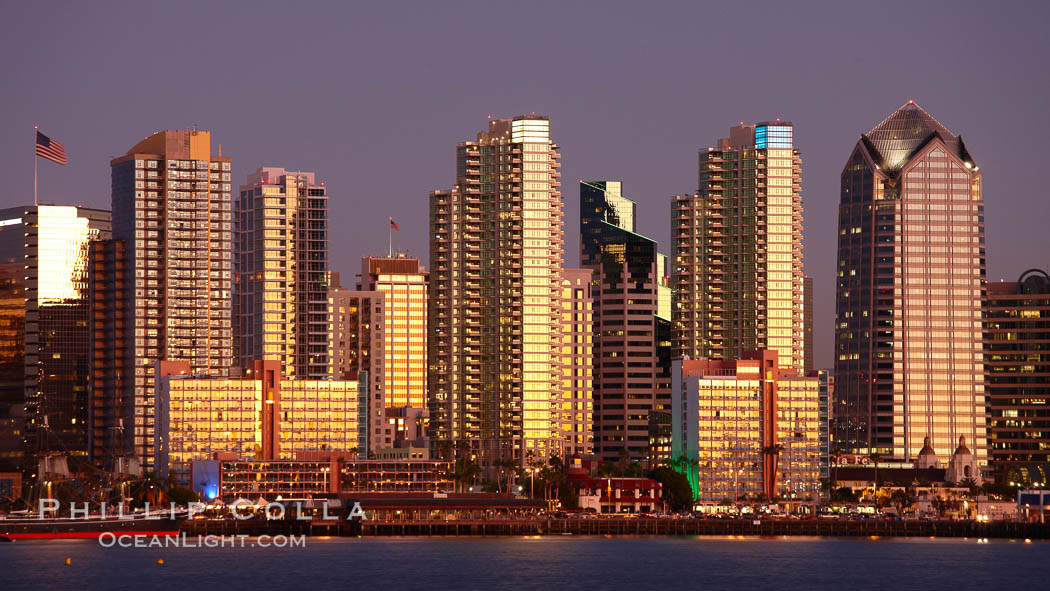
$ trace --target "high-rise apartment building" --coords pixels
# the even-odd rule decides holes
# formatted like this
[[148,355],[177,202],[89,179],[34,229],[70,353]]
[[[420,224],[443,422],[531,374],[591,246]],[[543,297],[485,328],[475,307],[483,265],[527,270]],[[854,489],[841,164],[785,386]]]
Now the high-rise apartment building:
[[721,504],[727,501],[777,497],[800,500],[816,500],[820,491],[820,382],[818,376],[804,377],[793,370],[781,369],[778,365],[779,354],[771,351],[756,351],[736,361],[708,360],[674,360],[673,365],[674,409],[672,423],[672,452],[675,458],[682,457],[696,462],[692,479],[697,498],[702,503]]
[[1045,271],[1032,269],[1022,274],[1016,282],[991,282],[987,284],[983,309],[985,382],[988,411],[989,457],[995,479],[1000,482],[1041,483],[1050,483],[1050,278]]
[[592,269],[564,269],[562,282],[561,341],[558,362],[561,371],[560,400],[555,402],[556,432],[552,434],[552,439],[561,444],[560,457],[568,458],[575,454],[586,455],[594,452],[593,409],[593,320]]
[[840,452],[881,454],[885,459],[916,460],[928,436],[936,456],[950,457],[963,436],[979,465],[987,462],[981,311],[982,291],[985,278],[984,225],[981,174],[961,139],[911,100],[861,137],[842,170],[837,271],[835,365],[835,443]]
[[137,456],[146,468],[153,462],[155,363],[160,360],[189,362],[193,374],[228,376],[233,358],[232,315],[232,246],[231,157],[211,154],[210,131],[168,130],[155,133],[132,147],[125,155],[111,160],[112,184],[113,238],[125,242],[127,275],[122,314],[128,319],[123,342],[101,342],[103,350],[92,352],[96,359],[106,357],[108,347],[125,346],[127,353],[120,369],[114,369],[114,380],[93,384],[95,398],[121,402],[125,410],[121,448],[107,450],[109,454]]
[[668,320],[659,316],[660,284],[663,276],[656,242],[635,232],[635,203],[621,194],[622,188],[620,181],[580,182],[580,204],[581,266],[593,270],[592,291],[594,302],[594,404],[595,452],[605,461],[649,461],[651,413],[670,410],[670,350],[661,350],[661,332],[667,333]]
[[478,462],[491,475],[497,460],[511,460],[523,464],[531,451],[533,457],[545,458],[561,446],[551,441],[561,372],[557,364],[561,303],[563,252],[563,208],[559,185],[559,153],[551,138],[548,118],[523,116],[512,119],[490,120],[488,130],[479,133],[474,141],[461,142],[456,149],[456,188],[430,194],[430,250],[429,361],[428,384],[432,446]]
[[672,238],[674,250],[673,290],[673,346],[675,356],[732,360],[752,350],[766,349],[778,352],[780,366],[801,371],[804,367],[804,327],[803,312],[801,159],[793,141],[793,124],[775,121],[731,127],[729,138],[720,139],[716,146],[699,151],[699,193],[672,199]]
[[294,172],[265,166],[248,175],[246,183],[242,185],[234,210],[234,301],[235,353],[238,365],[248,369],[254,360],[273,359],[281,361],[283,374],[289,379],[317,379],[328,376],[328,198],[325,184],[317,181],[313,172]]
[[25,424],[17,427],[23,435],[26,453],[57,452],[78,456],[88,456],[88,385],[90,340],[89,335],[88,252],[92,241],[110,238],[110,212],[76,206],[41,205],[0,209],[0,263],[21,274],[22,293],[12,299],[9,320],[21,324],[20,330],[12,330],[10,342],[6,334],[4,348],[11,355],[3,355],[1,363],[11,365],[0,372],[15,379],[5,384],[3,398],[24,407]]

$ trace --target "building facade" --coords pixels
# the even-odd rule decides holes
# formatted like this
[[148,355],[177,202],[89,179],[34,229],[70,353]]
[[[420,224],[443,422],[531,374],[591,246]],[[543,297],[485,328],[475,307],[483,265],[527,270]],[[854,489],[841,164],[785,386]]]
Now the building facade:
[[804,275],[803,282],[803,333],[804,355],[803,372],[808,374],[814,370],[815,351],[814,328],[815,321],[814,314],[814,282],[812,277],[808,275]]
[[1045,484],[1050,482],[1050,278],[1045,271],[1032,269],[1022,274],[1016,282],[988,283],[983,307],[985,380],[988,415],[989,457],[995,479],[1001,483]]
[[234,210],[234,300],[235,354],[239,367],[248,368],[255,359],[276,359],[282,361],[282,372],[290,379],[320,379],[328,376],[328,197],[325,185],[311,172],[293,172],[280,168],[264,167],[248,175],[246,183],[241,186]]
[[427,273],[417,259],[398,255],[389,257],[363,257],[359,290],[382,293],[385,302],[382,321],[384,340],[382,355],[384,366],[381,390],[385,406],[395,408],[407,407],[425,408],[427,404]]
[[673,355],[732,360],[751,350],[766,349],[778,352],[780,366],[802,371],[805,365],[803,304],[801,158],[793,142],[793,124],[777,121],[731,127],[729,138],[719,139],[717,146],[699,151],[699,189],[695,195],[676,196],[672,203],[672,236],[674,259],[671,280],[673,290]]
[[341,287],[337,274],[333,273],[332,283],[329,289],[329,306],[331,310],[329,336],[329,374],[332,379],[355,380],[361,382],[366,396],[366,402],[359,417],[359,427],[363,433],[358,448],[363,457],[370,457],[372,451],[384,445],[384,437],[385,407],[383,394],[385,382],[385,296],[382,292],[353,290]]
[[660,285],[663,278],[656,242],[635,232],[636,205],[623,195],[620,181],[580,182],[581,223],[581,266],[593,270],[592,291],[594,303],[594,406],[595,452],[605,461],[649,461],[650,415],[654,412],[670,410],[670,351],[661,346],[661,333],[668,331],[668,320],[659,316]]
[[777,352],[760,351],[736,361],[675,359],[674,364],[674,406],[672,422],[672,445],[674,457],[694,462],[697,501],[718,504],[750,499],[816,500],[820,494],[820,472],[819,381],[817,377],[804,377],[793,371],[779,368]]
[[134,430],[134,397],[127,395],[124,378],[131,379],[131,375],[126,373],[131,343],[127,341],[129,328],[134,321],[128,317],[129,303],[128,288],[132,280],[125,240],[110,239],[91,243],[89,253],[89,291],[88,298],[90,313],[88,325],[91,337],[89,352],[90,371],[89,378],[90,407],[89,414],[89,458],[96,463],[112,466],[111,458],[130,455],[130,438]]
[[358,441],[359,382],[350,380],[283,380],[278,360],[255,362],[244,378],[220,378],[192,375],[188,362],[160,362],[157,369],[158,391],[156,398],[156,468],[162,476],[172,470],[180,482],[187,483],[191,461],[211,458],[215,454],[262,459],[295,459],[298,454],[313,452],[356,453]]
[[985,279],[984,224],[981,173],[961,139],[911,100],[860,138],[848,159],[841,176],[836,302],[835,385],[836,446],[841,453],[876,454],[899,461],[914,460],[928,436],[937,455],[948,457],[962,435],[967,439],[980,465],[987,464],[987,446],[981,316],[982,285]]
[[592,271],[588,269],[564,269],[562,285],[561,341],[558,362],[561,369],[560,400],[555,402],[554,414],[556,418],[557,432],[551,435],[553,440],[560,443],[561,449],[556,453],[564,459],[576,454],[592,454],[594,447],[593,416],[593,324]]
[[[280,499],[282,503],[333,496],[341,493],[398,494],[412,493],[420,495],[452,491],[455,485],[450,478],[453,466],[448,462],[423,460],[362,460],[340,454],[328,454],[327,458],[306,457],[287,460],[264,460],[245,458],[209,460],[197,460],[192,463],[194,490],[199,491],[204,499],[219,499],[228,503],[240,498],[255,500],[261,497],[269,501]],[[290,515],[296,515],[295,510],[289,507]]]
[[430,194],[430,275],[428,391],[432,445],[442,450],[436,457],[446,457],[446,452],[478,462],[490,477],[496,476],[496,461],[512,461],[524,466],[527,456],[546,458],[562,446],[552,440],[562,371],[555,362],[558,354],[564,248],[563,211],[557,146],[551,141],[549,121],[544,117],[523,116],[512,119],[490,120],[488,130],[479,133],[475,141],[461,142],[456,149],[456,188]]
[[5,314],[7,324],[1,373],[11,378],[3,380],[1,399],[24,408],[24,424],[15,426],[13,433],[20,433],[26,454],[55,452],[76,456],[88,456],[88,385],[90,339],[88,331],[89,305],[88,280],[89,248],[94,241],[110,238],[111,224],[109,211],[72,206],[40,205],[0,209],[0,264],[7,265],[13,274],[22,274],[11,286],[22,293],[10,291]]
[[111,160],[112,186],[113,238],[124,242],[128,272],[121,313],[127,319],[123,341],[101,341],[102,351],[93,351],[95,358],[112,358],[109,347],[125,347],[126,355],[112,382],[93,382],[93,396],[110,401],[120,400],[124,410],[121,448],[105,450],[107,454],[137,456],[145,468],[153,466],[155,365],[160,360],[189,362],[192,373],[228,377],[233,357],[232,314],[232,246],[231,157],[211,154],[210,131],[170,130],[155,133],[132,147],[125,155]]

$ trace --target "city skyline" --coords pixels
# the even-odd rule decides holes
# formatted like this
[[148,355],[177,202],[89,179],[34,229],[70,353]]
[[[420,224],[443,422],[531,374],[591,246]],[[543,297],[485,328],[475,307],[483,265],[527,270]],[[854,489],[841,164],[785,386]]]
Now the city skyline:
[[[357,257],[385,250],[383,218],[394,215],[406,231],[395,236],[399,247],[427,262],[425,193],[443,184],[451,158],[443,151],[482,116],[504,117],[535,111],[553,119],[564,156],[563,178],[568,187],[580,178],[621,178],[639,205],[639,233],[653,237],[666,252],[670,196],[695,189],[695,153],[736,121],[793,120],[803,160],[806,219],[805,272],[816,279],[816,367],[830,367],[834,260],[833,251],[840,155],[856,142],[861,124],[912,98],[935,114],[950,129],[963,129],[988,175],[983,190],[994,204],[986,221],[989,281],[1012,280],[1027,268],[1044,266],[1050,238],[1044,231],[1048,210],[1038,207],[1038,156],[1048,123],[1041,113],[1049,81],[1030,73],[1046,70],[1047,54],[1037,48],[1035,28],[1046,5],[1019,6],[986,14],[982,5],[906,5],[913,18],[900,22],[893,7],[696,8],[636,13],[641,7],[610,6],[600,12],[581,6],[562,7],[544,35],[563,42],[529,45],[549,66],[549,85],[512,81],[478,93],[473,85],[454,82],[459,56],[471,55],[484,65],[496,58],[468,49],[474,45],[533,38],[535,32],[490,30],[477,24],[511,14],[499,6],[473,15],[452,9],[398,24],[401,33],[419,40],[400,46],[374,36],[395,18],[382,8],[319,8],[315,41],[302,46],[238,47],[236,31],[244,27],[266,32],[278,25],[264,10],[249,16],[224,7],[193,33],[195,42],[184,52],[150,42],[154,31],[134,30],[103,12],[74,6],[54,16],[33,5],[14,8],[2,41],[5,77],[14,89],[0,135],[0,161],[12,185],[0,207],[31,203],[29,128],[34,124],[67,147],[69,166],[40,163],[40,202],[107,208],[109,178],[104,164],[149,133],[165,129],[208,128],[235,159],[232,177],[238,184],[255,168],[278,164],[316,171],[336,196],[331,205],[333,232],[333,271],[354,271]],[[265,79],[308,60],[322,73],[314,81],[330,92],[304,99],[281,88],[246,99],[225,89],[245,78]],[[154,71],[179,80],[213,53],[224,54],[224,74],[192,90],[140,82],[132,72]],[[707,48],[730,43],[755,75],[704,58]],[[58,33],[53,50],[22,56],[30,35],[43,29]],[[383,161],[393,148],[415,164],[397,175]],[[574,34],[583,22],[606,31],[593,45]],[[932,42],[948,34],[984,40],[962,48]],[[950,67],[931,71],[920,64],[901,69],[916,53]],[[564,197],[567,220],[577,217],[578,198],[571,189]],[[150,47],[151,62],[122,49],[128,44]],[[790,69],[766,58],[773,47],[789,56]],[[163,8],[151,8],[153,21],[176,23]],[[697,92],[711,84],[734,89],[719,96]],[[908,43],[886,43],[880,32],[889,28]],[[566,244],[577,244],[574,224],[567,224]],[[692,30],[698,21],[707,33],[702,43]],[[577,266],[576,253],[570,247],[565,266]],[[893,79],[895,84],[862,84],[873,78]],[[780,34],[792,37],[786,47],[772,41]],[[786,92],[758,92],[777,84]],[[750,44],[733,41],[746,34]],[[334,25],[340,34],[323,34]]]

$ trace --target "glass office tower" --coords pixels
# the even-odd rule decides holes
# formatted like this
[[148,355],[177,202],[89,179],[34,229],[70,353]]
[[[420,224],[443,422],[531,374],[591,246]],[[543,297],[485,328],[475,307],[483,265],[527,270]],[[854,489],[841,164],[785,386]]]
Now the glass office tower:
[[987,462],[981,314],[982,289],[985,278],[984,225],[981,172],[959,136],[950,131],[911,100],[859,138],[841,174],[837,272],[835,366],[835,445],[841,453],[877,453],[888,459],[915,460],[929,436],[935,455],[950,458],[963,437],[979,465]]
[[20,270],[23,276],[10,284],[25,289],[20,295],[10,290],[8,321],[21,325],[21,338],[16,334],[20,331],[13,325],[7,327],[11,340],[5,338],[4,371],[12,380],[6,383],[4,398],[24,405],[24,432],[25,450],[30,455],[40,452],[59,452],[76,456],[88,456],[88,383],[90,339],[88,329],[88,255],[91,242],[111,237],[111,212],[74,206],[40,205],[0,210],[0,257],[14,275]]
[[656,241],[635,232],[635,203],[621,194],[622,188],[620,181],[580,181],[580,202],[581,266],[594,270],[592,285],[594,325],[594,404],[595,452],[605,461],[649,461],[650,421],[654,412],[670,412],[670,350],[662,350],[660,336],[669,320],[659,317],[659,300],[662,275]]

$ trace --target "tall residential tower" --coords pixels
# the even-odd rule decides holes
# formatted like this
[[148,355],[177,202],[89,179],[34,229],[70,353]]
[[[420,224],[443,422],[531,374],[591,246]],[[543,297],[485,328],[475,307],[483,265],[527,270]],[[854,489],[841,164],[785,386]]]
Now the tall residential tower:
[[562,446],[551,440],[560,432],[553,402],[557,397],[562,374],[556,362],[559,353],[563,254],[563,206],[558,182],[560,155],[550,137],[548,118],[522,115],[513,119],[490,120],[488,130],[478,133],[476,140],[459,143],[456,150],[456,188],[430,195],[430,231],[431,293],[429,309],[429,389],[432,443],[436,450],[476,461],[492,475],[498,459],[524,464],[529,456],[543,459]]
[[[105,450],[112,455],[135,455],[148,467],[153,459],[155,367],[157,360],[188,361],[193,374],[228,376],[233,357],[232,316],[232,246],[231,157],[211,154],[210,131],[168,130],[155,133],[132,147],[125,155],[111,160],[112,184],[113,238],[124,245],[126,272],[122,297],[113,301],[123,308],[116,312],[127,321],[121,339],[95,339],[94,359],[105,359],[109,348],[121,348],[125,355],[112,373],[116,377],[93,383],[93,396],[124,413],[117,428],[121,430],[119,449]],[[113,283],[113,277],[93,277],[93,281]]]
[[747,352],[762,349],[777,352],[779,368],[802,371],[805,365],[803,304],[801,158],[793,143],[793,124],[777,121],[731,127],[729,137],[699,153],[699,193],[674,198],[672,208],[673,272],[673,346],[675,356],[729,360],[739,359]]
[[279,360],[286,379],[319,379],[328,376],[328,197],[325,184],[317,182],[313,172],[293,172],[267,166],[249,174],[235,206],[234,289],[233,309],[235,333],[234,347],[238,365],[247,370],[258,360]]

